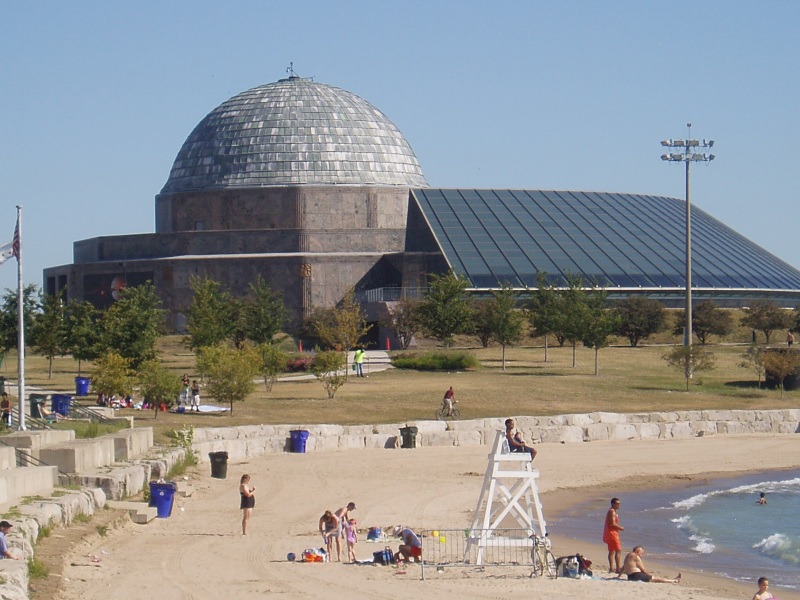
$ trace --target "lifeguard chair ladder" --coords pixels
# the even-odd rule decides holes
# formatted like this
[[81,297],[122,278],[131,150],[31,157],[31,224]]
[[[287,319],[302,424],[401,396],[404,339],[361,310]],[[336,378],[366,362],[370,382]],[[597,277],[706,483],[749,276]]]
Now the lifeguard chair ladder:
[[[465,561],[470,555],[471,548],[477,545],[477,565],[483,565],[483,550],[496,529],[501,529],[502,522],[509,516],[515,519],[522,529],[527,530],[526,545],[531,543],[527,538],[533,535],[545,536],[547,532],[536,482],[540,472],[533,468],[529,452],[511,453],[504,431],[497,431],[492,452],[488,457],[488,465],[471,527],[465,552]],[[492,546],[503,545],[503,540],[495,538],[491,541]],[[507,539],[507,545],[519,545],[520,540]]]

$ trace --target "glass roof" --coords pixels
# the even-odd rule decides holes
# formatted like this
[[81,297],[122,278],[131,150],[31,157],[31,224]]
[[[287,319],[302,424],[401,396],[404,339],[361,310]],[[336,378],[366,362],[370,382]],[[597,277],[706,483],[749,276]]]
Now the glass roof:
[[[553,285],[564,285],[567,276],[581,276],[585,281],[609,288],[680,288],[685,286],[685,201],[673,198],[630,194],[566,191],[523,190],[415,189],[411,191],[429,223],[445,258],[456,272],[466,276],[475,288],[494,288],[505,282],[517,287],[537,287],[537,272],[544,271]],[[701,210],[692,205],[692,288],[727,289],[800,290],[800,272]]]

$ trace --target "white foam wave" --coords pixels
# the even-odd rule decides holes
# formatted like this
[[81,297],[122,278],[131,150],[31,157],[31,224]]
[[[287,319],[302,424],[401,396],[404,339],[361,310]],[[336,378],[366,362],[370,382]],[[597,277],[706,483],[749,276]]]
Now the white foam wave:
[[743,485],[724,490],[716,490],[703,494],[699,494],[683,500],[672,503],[672,508],[683,510],[690,510],[704,503],[708,498],[719,495],[763,492],[767,493],[790,492],[800,493],[800,478],[788,479],[790,480],[769,481],[752,484]]
[[710,554],[715,550],[715,546],[710,538],[705,537],[697,535],[692,535],[689,539],[695,542],[695,547],[692,549],[695,551],[702,554]]
[[800,539],[793,539],[781,533],[774,533],[753,546],[753,548],[758,550],[761,554],[790,565],[800,565]]

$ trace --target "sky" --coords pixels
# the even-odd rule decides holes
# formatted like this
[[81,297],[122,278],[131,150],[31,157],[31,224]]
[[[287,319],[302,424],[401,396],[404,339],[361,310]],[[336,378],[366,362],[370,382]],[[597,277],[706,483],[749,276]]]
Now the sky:
[[[692,167],[691,202],[796,268],[800,268],[798,170],[794,140],[800,140],[800,2],[674,1],[405,0],[255,1],[155,0],[51,1],[23,2],[0,0],[0,244],[12,241],[17,205],[22,205],[23,282],[42,286],[42,269],[72,262],[73,241],[101,236],[154,232],[154,198],[165,184],[177,152],[196,124],[219,104],[242,91],[283,78],[290,63],[298,75],[354,92],[384,112],[406,136],[431,187],[591,190],[685,197],[684,166],[660,161],[662,138],[685,138],[689,121],[693,137],[715,139],[715,161]],[[0,290],[17,288],[16,260],[0,265]]]

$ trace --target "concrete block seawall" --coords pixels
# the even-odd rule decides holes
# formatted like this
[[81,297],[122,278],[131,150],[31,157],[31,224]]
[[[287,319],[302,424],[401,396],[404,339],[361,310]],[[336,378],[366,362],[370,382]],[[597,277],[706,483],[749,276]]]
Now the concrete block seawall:
[[[568,443],[646,439],[673,439],[722,434],[800,434],[800,409],[777,409],[773,410],[710,410],[632,413],[628,414],[602,412],[546,416],[527,416],[515,417],[517,427],[525,437],[543,443]],[[337,425],[260,425],[233,427],[195,428],[193,448],[202,462],[208,462],[210,452],[228,451],[230,461],[240,461],[270,453],[291,451],[290,431],[307,430],[306,452],[341,449],[378,448],[400,447],[401,428],[408,426],[417,427],[416,446],[476,446],[492,444],[496,430],[504,428],[504,417],[461,421],[418,421],[396,424],[341,426]]]

